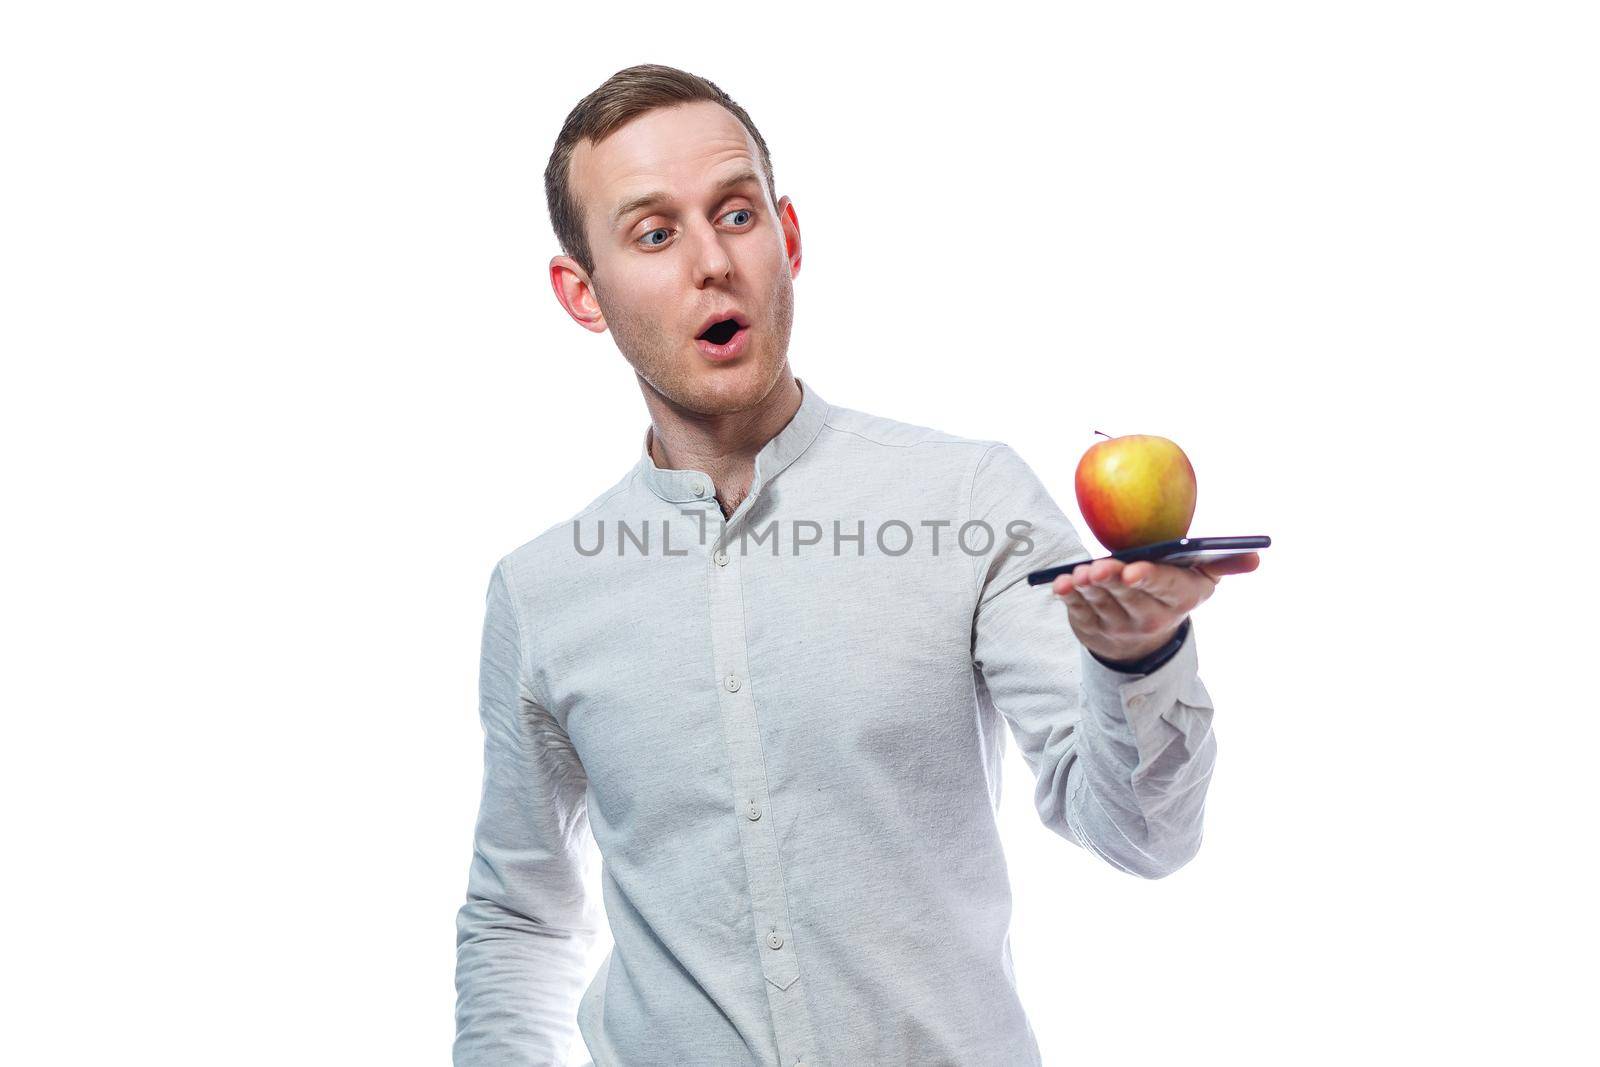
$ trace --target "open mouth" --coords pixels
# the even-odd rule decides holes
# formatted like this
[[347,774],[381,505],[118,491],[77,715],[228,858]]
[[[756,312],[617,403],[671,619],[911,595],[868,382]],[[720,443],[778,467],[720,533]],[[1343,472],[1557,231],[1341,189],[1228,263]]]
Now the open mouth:
[[718,322],[707,328],[697,339],[704,340],[716,345],[723,345],[729,342],[742,326],[735,320],[730,318]]

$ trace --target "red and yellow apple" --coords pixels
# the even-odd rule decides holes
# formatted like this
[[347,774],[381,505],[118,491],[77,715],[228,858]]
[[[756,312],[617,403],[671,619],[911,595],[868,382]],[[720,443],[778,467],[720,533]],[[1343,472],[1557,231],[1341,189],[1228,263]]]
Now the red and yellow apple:
[[1197,486],[1194,471],[1186,455],[1175,442],[1161,436],[1137,434],[1114,437],[1092,445],[1081,458],[1075,472],[1075,493],[1081,513],[1094,536],[1111,552],[1186,537],[1196,508]]

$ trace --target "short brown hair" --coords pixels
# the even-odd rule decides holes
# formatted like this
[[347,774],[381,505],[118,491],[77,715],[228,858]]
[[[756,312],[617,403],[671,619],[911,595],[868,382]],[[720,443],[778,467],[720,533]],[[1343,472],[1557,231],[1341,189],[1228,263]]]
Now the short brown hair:
[[667,65],[643,64],[621,69],[581,100],[567,116],[548,161],[544,177],[548,208],[554,232],[564,253],[572,257],[592,277],[595,269],[583,222],[583,205],[577,202],[569,186],[570,161],[577,145],[585,140],[598,143],[632,119],[652,109],[702,100],[716,102],[735,116],[748,131],[757,145],[769,195],[775,207],[778,201],[768,145],[746,111],[713,82]]

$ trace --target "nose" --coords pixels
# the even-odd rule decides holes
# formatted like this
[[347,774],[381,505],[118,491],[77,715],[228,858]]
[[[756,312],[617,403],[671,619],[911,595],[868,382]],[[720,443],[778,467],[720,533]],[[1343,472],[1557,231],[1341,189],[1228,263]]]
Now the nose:
[[696,286],[701,288],[708,283],[727,279],[731,276],[732,266],[731,258],[722,244],[721,237],[713,224],[706,223],[696,226],[692,234],[695,245],[694,269]]

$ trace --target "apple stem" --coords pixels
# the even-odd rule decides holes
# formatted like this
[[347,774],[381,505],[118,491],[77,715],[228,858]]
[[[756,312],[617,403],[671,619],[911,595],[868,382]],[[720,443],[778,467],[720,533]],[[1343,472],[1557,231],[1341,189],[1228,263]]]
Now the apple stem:
[[1101,435],[1102,436],[1107,437],[1107,439],[1112,439],[1110,435],[1102,433],[1102,431],[1094,430],[1093,432]]

